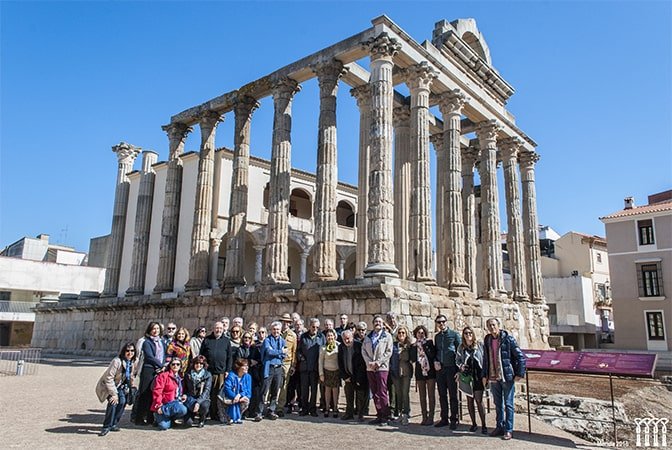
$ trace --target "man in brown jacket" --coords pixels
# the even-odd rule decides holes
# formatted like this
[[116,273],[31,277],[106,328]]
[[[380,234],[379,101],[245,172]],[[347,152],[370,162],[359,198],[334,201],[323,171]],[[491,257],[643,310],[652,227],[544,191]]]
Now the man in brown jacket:
[[291,328],[293,320],[289,313],[284,313],[280,319],[282,323],[282,329],[281,334],[286,343],[287,353],[282,364],[284,375],[284,381],[282,385],[278,399],[278,404],[279,406],[276,411],[277,415],[281,417],[285,414],[284,408],[285,408],[287,401],[287,394],[289,381],[295,370],[296,357],[297,337],[296,333]]

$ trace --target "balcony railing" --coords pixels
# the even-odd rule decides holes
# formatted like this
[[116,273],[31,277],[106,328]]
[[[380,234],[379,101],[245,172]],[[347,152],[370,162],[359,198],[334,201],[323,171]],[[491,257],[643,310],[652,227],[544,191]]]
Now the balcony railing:
[[26,302],[8,301],[0,301],[0,313],[30,313],[34,311],[30,310],[38,303],[34,302]]

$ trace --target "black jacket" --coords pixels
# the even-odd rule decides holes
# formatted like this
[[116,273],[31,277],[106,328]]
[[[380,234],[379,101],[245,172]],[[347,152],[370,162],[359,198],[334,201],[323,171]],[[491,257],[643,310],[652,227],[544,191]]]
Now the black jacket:
[[230,339],[223,335],[219,339],[215,338],[214,333],[210,333],[203,341],[200,354],[206,358],[209,366],[208,369],[212,374],[223,374],[231,371],[233,358],[233,352]]
[[[250,375],[254,384],[260,384],[263,379],[263,366],[261,363],[261,355],[259,346],[255,345],[248,347],[242,346],[242,345],[234,350],[234,361],[238,359],[245,359],[248,363],[248,372]],[[251,363],[256,360],[255,364]]]
[[424,376],[422,373],[422,369],[421,365],[418,361],[418,356],[417,343],[411,346],[410,353],[410,360],[415,364],[415,376],[416,380],[436,379],[436,372],[434,367],[434,363],[436,356],[436,349],[432,339],[427,339],[423,346],[424,351],[428,359],[429,367],[428,375]]
[[199,403],[210,399],[211,388],[212,384],[212,376],[209,371],[206,370],[204,375],[200,380],[196,381],[192,375],[192,371],[190,369],[184,377],[184,393],[189,396],[195,398]]
[[341,345],[339,349],[338,356],[339,374],[341,379],[345,380],[349,378],[354,382],[357,389],[368,389],[368,382],[366,365],[361,352],[362,344],[357,341],[353,341],[352,373],[348,372],[346,368],[345,353],[346,355],[345,344]]
[[318,372],[319,355],[320,349],[325,343],[325,339],[323,334],[318,332],[314,338],[311,338],[308,332],[304,332],[301,336],[297,344],[297,360],[299,363],[299,368],[300,372]]

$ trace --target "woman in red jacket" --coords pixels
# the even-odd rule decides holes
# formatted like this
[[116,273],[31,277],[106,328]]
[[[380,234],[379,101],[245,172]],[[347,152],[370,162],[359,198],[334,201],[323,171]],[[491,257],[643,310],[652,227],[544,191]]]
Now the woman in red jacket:
[[184,404],[186,397],[183,393],[183,381],[180,375],[181,361],[177,359],[173,359],[170,363],[169,370],[163,372],[157,376],[154,382],[154,387],[152,392],[153,400],[151,409],[154,413],[155,421],[161,431],[170,428],[173,420],[183,417],[187,414],[187,409]]

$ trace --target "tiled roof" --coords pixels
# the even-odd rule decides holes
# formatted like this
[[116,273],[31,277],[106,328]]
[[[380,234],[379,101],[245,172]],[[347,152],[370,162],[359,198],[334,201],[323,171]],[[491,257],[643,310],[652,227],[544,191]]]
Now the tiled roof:
[[670,202],[665,202],[622,210],[617,212],[600,218],[600,220],[617,218],[640,215],[640,214],[653,213],[667,211],[672,211],[672,201]]

